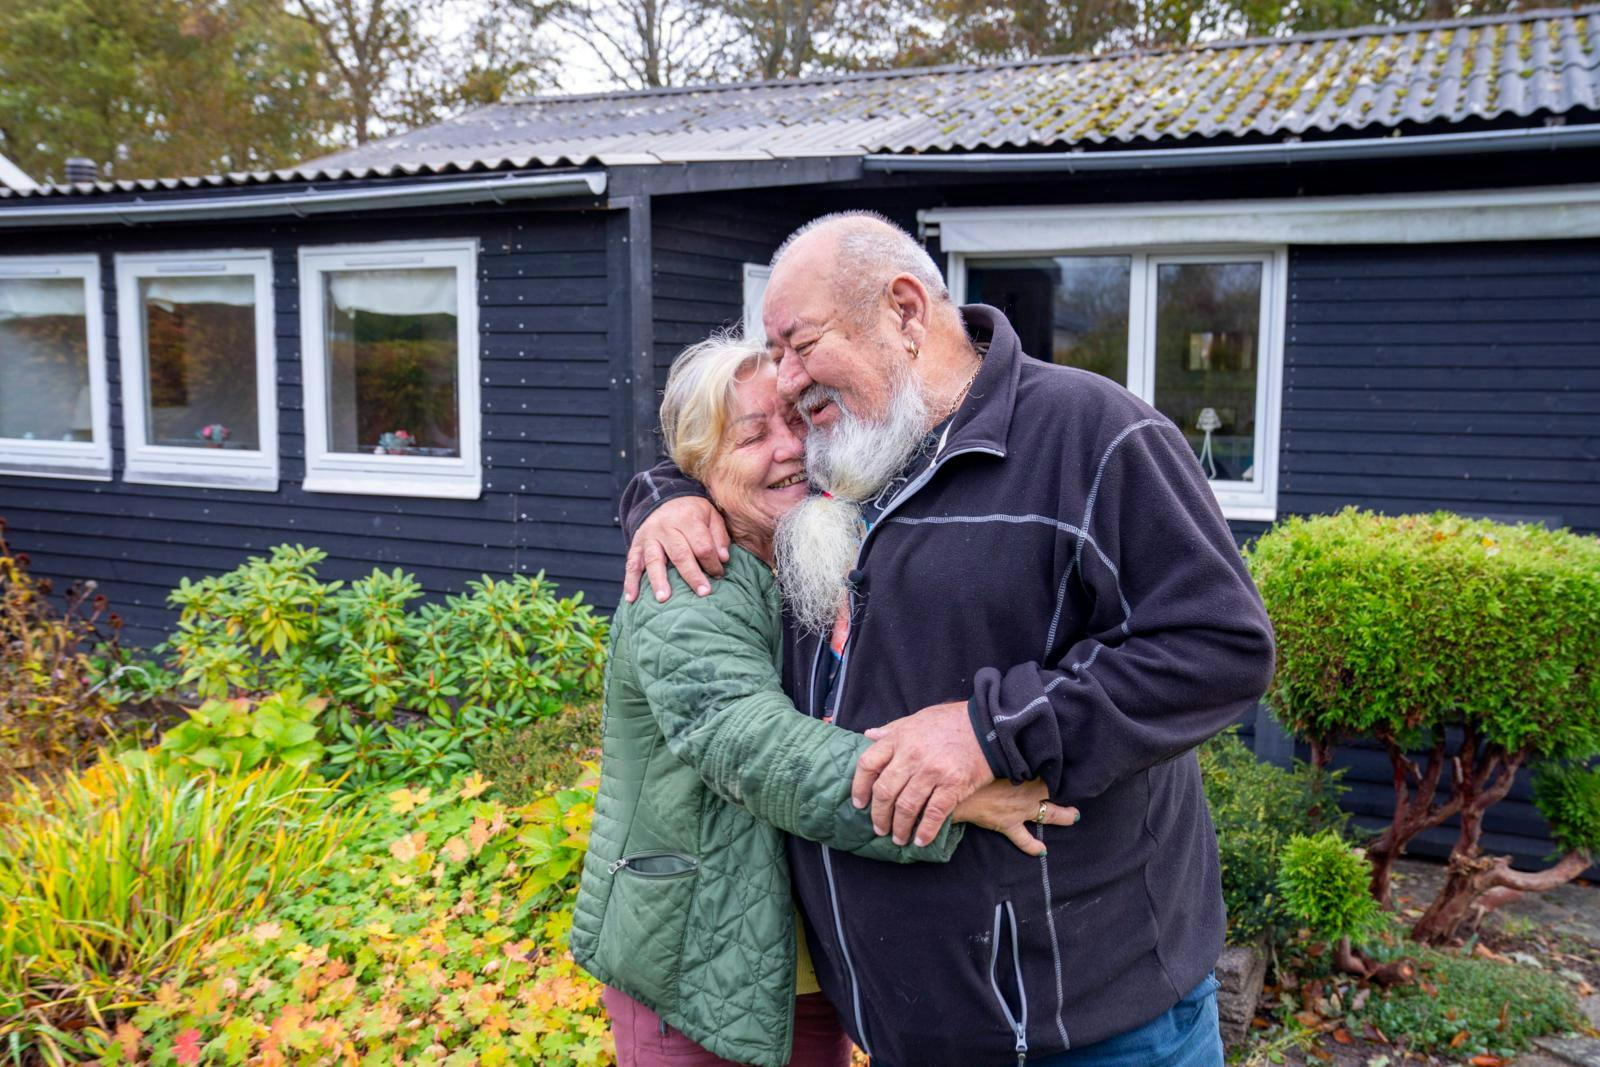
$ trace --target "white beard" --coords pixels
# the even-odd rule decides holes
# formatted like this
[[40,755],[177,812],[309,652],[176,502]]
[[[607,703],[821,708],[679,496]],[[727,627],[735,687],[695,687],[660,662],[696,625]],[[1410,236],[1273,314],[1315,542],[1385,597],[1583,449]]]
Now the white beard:
[[810,411],[819,397],[827,396],[839,409],[834,425],[824,430],[810,429],[806,444],[808,478],[830,495],[812,495],[778,520],[774,543],[779,586],[791,614],[804,633],[826,634],[831,631],[849,586],[847,575],[853,567],[864,531],[861,503],[878,493],[912,460],[927,433],[928,409],[918,380],[903,366],[894,383],[888,410],[881,419],[869,422],[848,411],[835,391],[813,384],[800,399],[801,412]]

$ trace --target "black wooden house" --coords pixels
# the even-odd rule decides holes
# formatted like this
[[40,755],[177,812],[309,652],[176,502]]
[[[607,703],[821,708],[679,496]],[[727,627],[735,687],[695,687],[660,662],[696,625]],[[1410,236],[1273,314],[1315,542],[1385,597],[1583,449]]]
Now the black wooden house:
[[[98,581],[138,642],[158,641],[170,619],[163,599],[181,577],[225,570],[281,541],[315,544],[331,553],[324,574],[346,578],[378,565],[413,570],[430,591],[454,590],[479,573],[538,572],[612,605],[623,546],[614,514],[619,487],[655,457],[656,392],[675,353],[757,305],[771,251],[795,225],[830,209],[873,208],[916,230],[944,264],[957,297],[1004,307],[1034,355],[1101,370],[1146,397],[1188,433],[1242,541],[1282,516],[1358,504],[1387,511],[1442,509],[1600,531],[1600,6],[1099,56],[682,89],[518,100],[282,171],[0,190],[0,515],[41,574]],[[1541,852],[1532,823],[1491,844]]]

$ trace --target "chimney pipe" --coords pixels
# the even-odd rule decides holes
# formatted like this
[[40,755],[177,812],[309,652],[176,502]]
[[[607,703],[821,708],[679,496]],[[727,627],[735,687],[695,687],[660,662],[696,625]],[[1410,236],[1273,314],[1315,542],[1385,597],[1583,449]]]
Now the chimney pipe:
[[84,157],[70,157],[65,162],[66,181],[70,184],[95,182],[98,178],[98,167],[94,160]]

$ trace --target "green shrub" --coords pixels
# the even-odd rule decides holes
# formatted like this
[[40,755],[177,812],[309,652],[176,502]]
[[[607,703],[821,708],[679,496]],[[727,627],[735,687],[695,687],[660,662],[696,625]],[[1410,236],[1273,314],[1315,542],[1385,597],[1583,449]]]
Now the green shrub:
[[557,715],[528,726],[492,733],[476,741],[471,752],[474,766],[493,783],[495,795],[507,803],[515,805],[531,802],[549,791],[552,786],[573,781],[580,775],[582,761],[596,759],[601,742],[601,708],[597,701],[569,707]]
[[1198,749],[1203,783],[1217,834],[1230,943],[1246,943],[1261,935],[1281,936],[1289,924],[1281,909],[1277,888],[1279,856],[1290,837],[1324,828],[1342,829],[1348,817],[1338,808],[1337,797],[1343,790],[1336,775],[1322,775],[1301,762],[1289,771],[1259,760],[1231,728],[1208,741]]
[[487,577],[468,583],[468,591],[439,603],[417,603],[422,587],[403,571],[377,572],[349,584],[318,580],[315,571],[325,552],[287,544],[224,575],[182,583],[169,599],[181,612],[178,629],[169,641],[174,666],[201,694],[217,699],[298,687],[331,701],[320,730],[332,768],[360,786],[377,780],[420,779],[440,784],[471,765],[467,749],[484,735],[556,715],[565,705],[593,698],[600,690],[608,624],[577,596],[559,599],[543,576]]
[[[249,698],[213,699],[187,711],[188,718],[166,731],[154,756],[155,761],[192,769],[247,771],[271,761],[299,768],[313,767],[322,761],[325,750],[317,739],[316,718],[327,703],[323,698],[304,698],[297,685],[253,703]],[[153,758],[146,752],[130,752],[122,756],[125,763]]]
[[313,888],[279,896],[270,915],[214,944],[203,968],[169,996],[136,1012],[116,1047],[105,1045],[102,1054],[115,1058],[133,1043],[154,1051],[154,1063],[168,1062],[175,1048],[201,1048],[212,1063],[284,1062],[273,1057],[289,1051],[291,1062],[415,1063],[586,1067],[614,1062],[598,983],[577,968],[565,946],[595,793],[593,777],[524,806],[508,806],[484,795],[490,783],[475,775],[444,790],[404,788],[378,799],[371,830],[348,844]]
[[255,921],[275,896],[303,892],[358,824],[331,805],[331,790],[292,768],[272,765],[244,775],[186,775],[152,766],[138,767],[107,760],[46,790],[24,782],[0,811],[0,1053],[25,1062],[76,1063],[107,1037],[117,1015],[155,999],[162,984],[195,972],[211,941]]
[[1337,834],[1326,830],[1313,836],[1297,835],[1290,839],[1281,852],[1278,882],[1284,913],[1310,930],[1315,938],[1332,943],[1347,938],[1357,942],[1379,928],[1381,912],[1368,887],[1368,869],[1364,858]]
[[1509,1059],[1527,1048],[1534,1037],[1568,1031],[1584,1023],[1568,985],[1555,975],[1538,969],[1409,946],[1407,950],[1418,958],[1418,980],[1373,993],[1355,1017],[1374,1026],[1392,1040],[1403,1040],[1411,1052],[1438,1053],[1463,1061],[1481,1053]]
[[[1335,515],[1288,519],[1258,540],[1248,553],[1250,567],[1275,626],[1279,661],[1269,700],[1283,723],[1320,753],[1344,739],[1373,738],[1386,749],[1395,771],[1398,792],[1390,826],[1368,847],[1373,895],[1387,902],[1391,864],[1417,834],[1458,814],[1461,827],[1451,861],[1458,870],[1479,859],[1484,812],[1507,794],[1518,768],[1531,758],[1589,759],[1600,754],[1600,540],[1531,525],[1512,526],[1452,515],[1384,517],[1349,508]],[[1467,879],[1451,879],[1413,932],[1419,939],[1439,943],[1456,937],[1484,890]],[[1446,746],[1449,729],[1460,731],[1454,753]],[[1446,803],[1434,800],[1440,783],[1450,790]],[[1418,747],[1428,752],[1422,761],[1409,757]]]
[[1276,629],[1278,667],[1269,698],[1276,714],[1299,736],[1330,741],[1368,735],[1403,737],[1447,724],[1472,723],[1480,740],[1511,752],[1584,758],[1600,752],[1600,541],[1532,525],[1513,526],[1448,514],[1384,517],[1348,508],[1336,515],[1286,519],[1257,541],[1248,552],[1251,570]]
[[1540,767],[1533,780],[1533,794],[1536,805],[1550,824],[1554,840],[1562,850],[1581,852],[1590,855],[1600,854],[1600,769],[1586,768],[1558,763],[1549,763]]

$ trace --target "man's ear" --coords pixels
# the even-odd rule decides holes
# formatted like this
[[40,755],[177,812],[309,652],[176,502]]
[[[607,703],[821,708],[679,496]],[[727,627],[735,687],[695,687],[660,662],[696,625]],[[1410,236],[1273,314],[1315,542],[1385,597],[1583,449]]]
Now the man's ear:
[[927,292],[921,281],[909,274],[899,274],[889,282],[889,297],[899,315],[902,338],[908,350],[914,354],[921,349],[926,339],[931,303]]

